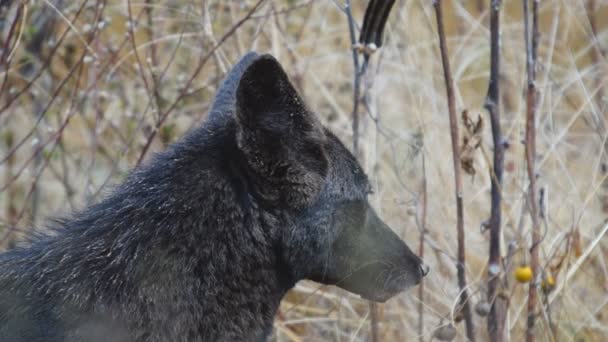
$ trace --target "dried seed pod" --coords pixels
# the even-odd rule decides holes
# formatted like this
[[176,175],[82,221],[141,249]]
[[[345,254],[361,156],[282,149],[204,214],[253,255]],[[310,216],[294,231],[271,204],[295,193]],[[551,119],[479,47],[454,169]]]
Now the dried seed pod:
[[555,287],[555,278],[550,274],[546,274],[541,284],[541,287],[544,292],[547,293],[551,292]]
[[480,301],[475,305],[475,311],[478,315],[482,317],[486,317],[489,313],[491,309],[491,304],[484,300]]
[[454,326],[450,323],[451,324],[441,326],[436,329],[433,335],[434,338],[440,341],[452,341],[456,336],[457,332]]

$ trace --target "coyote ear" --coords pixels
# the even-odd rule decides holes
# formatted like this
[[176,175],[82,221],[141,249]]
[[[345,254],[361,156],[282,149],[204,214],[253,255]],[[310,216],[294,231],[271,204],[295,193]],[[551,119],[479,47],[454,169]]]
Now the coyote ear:
[[262,129],[276,133],[297,130],[312,130],[314,125],[318,125],[315,118],[306,108],[282,67],[276,59],[270,55],[262,55],[245,69],[237,90],[237,115],[239,123],[250,128]]
[[[237,142],[239,147],[244,154],[251,169],[263,182],[275,186],[265,186],[263,191],[266,197],[284,201],[299,202],[289,204],[297,206],[307,203],[318,193],[327,171],[327,160],[323,146],[325,138],[324,130],[314,114],[307,109],[285,72],[276,59],[269,55],[262,55],[248,66],[240,80],[236,96]],[[278,184],[284,184],[283,189],[276,189]],[[278,190],[270,195],[271,190]]]

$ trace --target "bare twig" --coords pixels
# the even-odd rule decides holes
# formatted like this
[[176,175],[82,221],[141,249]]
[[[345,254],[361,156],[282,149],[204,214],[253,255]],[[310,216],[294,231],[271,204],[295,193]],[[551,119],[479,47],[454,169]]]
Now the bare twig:
[[[27,137],[21,139],[20,142],[14,145],[9,149],[9,153],[0,161],[0,165],[8,161],[14,154],[21,145],[35,133],[37,125],[42,121],[42,117],[46,114],[53,103],[58,97],[58,95],[63,88],[73,76],[80,68],[85,54],[82,54],[80,60],[75,64],[53,92],[50,100],[46,105],[40,114],[36,122],[35,127],[25,136]],[[38,154],[42,152],[46,144],[54,140],[54,139],[49,139],[44,143],[39,143],[33,155],[29,158],[26,161],[16,172],[8,182],[0,186],[0,192],[1,192],[8,188],[12,182],[16,181],[31,162],[35,159]]]
[[[346,0],[344,10],[347,16],[351,43],[354,71],[353,98],[352,123],[353,139],[353,154],[357,157],[359,154],[359,117],[358,110],[360,99],[360,88],[361,78],[363,71],[359,59],[358,51],[355,47],[356,42],[355,23],[352,13],[351,3],[350,0]],[[378,328],[377,305],[373,302],[370,301],[369,306],[370,313],[371,337],[372,342],[378,341]]]
[[591,56],[592,62],[595,67],[600,68],[596,74],[595,81],[596,86],[599,88],[596,97],[595,95],[597,108],[601,112],[603,109],[602,101],[605,90],[601,85],[602,83],[602,75],[605,74],[605,70],[602,65],[602,61],[606,58],[606,54],[599,42],[598,37],[598,31],[597,14],[598,6],[596,0],[589,0],[585,2],[587,15],[589,21],[593,43],[592,53]]
[[0,86],[0,94],[3,94],[7,83],[8,77],[8,71],[10,66],[11,60],[11,55],[8,50],[14,51],[15,47],[9,47],[10,42],[14,41],[13,45],[16,46],[18,43],[17,34],[18,36],[17,27],[18,23],[24,20],[20,18],[24,15],[22,12],[25,11],[26,5],[22,3],[20,7],[18,8],[12,23],[5,41],[0,43],[2,43],[2,52],[0,55],[0,65],[5,70],[2,84]]
[[[395,1],[393,0],[372,0],[367,7],[365,12],[363,26],[360,32],[359,42],[356,39],[356,24],[352,12],[351,4],[350,0],[345,0],[345,6],[341,9],[347,14],[352,52],[354,69],[353,100],[352,124],[353,134],[353,153],[358,156],[359,144],[359,125],[360,119],[358,113],[359,102],[361,101],[360,88],[362,77],[366,74],[370,56],[382,46],[382,42],[383,32],[391,9]],[[359,54],[363,54],[363,59],[362,64],[359,58]]]
[[[605,165],[608,165],[608,154],[605,137],[607,133],[606,121],[603,114],[606,108],[605,99],[605,87],[602,86],[606,75],[605,62],[606,52],[599,43],[598,36],[598,30],[597,15],[598,5],[596,0],[587,0],[585,3],[587,17],[589,21],[591,32],[592,45],[591,60],[593,67],[596,68],[594,80],[597,92],[594,97],[595,108],[593,108],[593,103],[591,103],[593,116],[596,129],[600,139],[604,142],[603,154],[601,155],[604,173],[607,171]],[[602,183],[602,192],[599,196],[604,213],[608,212],[608,182]]]
[[[55,55],[61,45],[61,44],[71,30],[69,26],[63,32],[57,42],[53,47],[45,60],[45,63],[39,68],[37,73],[29,80],[27,84],[10,97],[8,99],[4,105],[0,109],[0,116],[12,105],[14,101],[18,99],[23,94],[32,86],[39,77],[43,75],[50,65],[54,55]],[[78,8],[71,21],[74,22],[80,15],[83,11],[88,1],[83,1],[80,7]],[[5,73],[5,80],[2,87],[3,88],[7,78],[8,73]],[[18,143],[15,146],[18,148],[22,144]]]
[[468,295],[466,278],[465,243],[462,182],[460,170],[460,161],[459,138],[458,125],[456,113],[454,93],[454,86],[448,56],[442,13],[441,0],[435,0],[433,4],[435,8],[443,69],[447,96],[452,147],[456,202],[458,253],[457,271],[460,294],[460,304],[463,311],[466,328],[467,338],[471,341],[475,341],[475,335]]
[[484,106],[489,113],[492,131],[494,154],[491,193],[491,214],[488,226],[490,231],[489,261],[488,272],[488,299],[491,304],[491,309],[487,320],[489,336],[492,341],[504,341],[505,316],[507,303],[502,296],[498,295],[499,281],[501,274],[501,254],[500,250],[501,242],[501,194],[504,158],[504,148],[500,120],[500,108],[499,85],[500,74],[499,70],[500,62],[500,52],[499,47],[500,31],[499,20],[500,16],[501,0],[492,0],[490,10],[491,56],[490,77],[488,91]]
[[155,127],[151,134],[149,135],[140,155],[137,162],[137,165],[141,164],[148,150],[159,131],[162,125],[169,115],[177,105],[188,93],[188,89],[207,61],[226,40],[233,35],[236,30],[252,17],[252,16],[262,4],[266,0],[258,0],[247,13],[226,32],[210,50],[206,55],[201,58],[197,66],[178,96],[168,108],[160,115]]
[[[16,199],[16,185],[15,184],[7,189],[6,211],[5,215],[7,223],[6,231],[10,233],[14,230],[10,227],[14,227],[16,225],[16,221],[17,211],[15,203]],[[11,148],[14,142],[14,133],[11,127],[3,134],[4,142],[8,148]],[[12,176],[14,164],[14,157],[12,157],[7,160],[5,174],[8,183]],[[1,247],[12,247],[13,240],[11,233],[6,239],[7,240],[0,241],[0,243],[4,242],[6,245]]]
[[[49,66],[61,44],[70,31],[70,28],[66,28],[60,36],[60,37],[49,53],[45,61],[44,65],[41,66],[36,74],[29,80],[27,84],[10,97],[6,102],[0,109],[0,116],[11,106],[16,99],[17,99],[31,87],[35,82],[44,72]],[[79,17],[88,1],[83,1],[81,5],[73,16],[72,22],[74,21]],[[3,83],[5,85],[8,73],[5,73],[5,80]],[[22,144],[16,143],[16,148]],[[0,94],[2,91],[4,89],[0,89]],[[4,160],[0,162],[1,165]],[[4,85],[1,87],[4,88]]]
[[[7,154],[0,159],[0,166],[2,165],[23,146],[36,131],[38,126],[41,122],[62,89],[73,76],[79,68],[86,54],[82,54],[78,61],[61,81],[51,95],[49,102],[38,116],[34,125],[22,138],[9,149]],[[41,67],[36,75],[20,90],[15,95],[9,99],[8,104],[0,110],[0,115],[10,107],[11,103],[18,98],[35,84],[34,81],[40,77],[47,68],[61,43],[69,31],[69,28],[61,34],[59,39],[50,53],[45,59],[45,64]],[[11,180],[12,182],[16,180],[35,157],[38,154],[49,144],[55,141],[54,136],[45,141],[38,143],[33,156],[26,161],[19,169],[16,174]],[[126,44],[128,37],[122,40],[120,45],[114,53],[107,59],[108,61],[104,66],[100,68],[98,75],[105,74],[113,61],[121,50]],[[88,86],[84,93],[88,94],[97,84],[102,78],[97,76],[94,82]],[[84,7],[85,1],[74,17],[74,21],[82,11]],[[93,39],[97,31],[96,29],[89,34],[89,39]],[[96,21],[102,13],[99,10],[95,15]],[[87,97],[83,97],[79,105],[80,107]],[[0,192],[5,188],[6,184],[0,187]],[[75,111],[71,108],[71,112]]]
[[532,37],[530,37],[529,18],[529,7],[528,0],[523,0],[525,33],[526,55],[527,85],[526,139],[525,153],[529,183],[529,201],[527,201],[532,219],[532,243],[530,249],[530,264],[534,278],[529,286],[527,327],[526,336],[526,341],[531,342],[535,340],[534,330],[537,301],[537,289],[540,279],[539,275],[540,271],[539,262],[540,229],[537,211],[536,194],[536,172],[535,168],[536,146],[535,116],[537,92],[535,84],[535,71],[537,58],[538,30],[538,0],[533,0],[533,5],[532,14],[533,18],[532,29]]
[[381,341],[379,340],[378,329],[378,311],[377,304],[373,302],[370,302],[369,308],[370,306],[371,326],[371,341],[374,342]]
[[[424,245],[425,235],[427,230],[426,226],[427,216],[427,205],[428,201],[427,190],[426,169],[424,153],[422,156],[422,168],[423,172],[422,187],[422,207],[420,215],[420,231],[419,254],[420,258],[424,260]],[[418,336],[420,342],[424,342],[424,277],[420,283],[418,290],[418,316],[419,320],[418,325]]]
[[136,26],[138,25],[137,21],[134,18],[132,11],[131,1],[127,0],[128,22],[127,21],[128,30],[127,34],[129,35],[137,65],[139,73],[141,77],[144,84],[144,87],[150,98],[153,96],[150,94],[151,90],[147,78],[145,74],[143,64],[139,55],[136,42],[135,35]]
[[353,97],[352,123],[353,139],[353,154],[358,157],[359,124],[359,120],[358,109],[360,97],[360,91],[361,69],[359,61],[359,57],[357,49],[355,47],[356,41],[355,24],[352,12],[350,0],[346,0],[345,7],[344,9],[348,19],[349,31],[350,36],[353,60],[354,72]]
[[[358,110],[361,99],[360,90],[362,77],[366,74],[370,56],[382,45],[382,34],[391,9],[395,0],[381,1],[372,0],[366,10],[364,17],[363,28],[360,33],[360,37],[359,42],[362,44],[357,43],[355,29],[355,21],[352,13],[351,0],[345,0],[344,12],[347,15],[353,60],[354,71],[352,124],[353,136],[353,154],[359,157],[359,125],[360,121]],[[378,330],[378,321],[377,306],[375,302],[370,302],[371,332],[372,342],[379,341]],[[363,54],[363,61],[361,64],[359,58],[359,53]],[[369,106],[364,98],[364,106],[369,110]],[[376,128],[378,128],[378,123],[376,120]]]

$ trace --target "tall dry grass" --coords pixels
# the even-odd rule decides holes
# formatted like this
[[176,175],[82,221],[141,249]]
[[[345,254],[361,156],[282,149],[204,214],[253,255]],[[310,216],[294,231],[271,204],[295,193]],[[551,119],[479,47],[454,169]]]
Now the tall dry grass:
[[[33,226],[42,226],[49,217],[61,216],[98,199],[129,170],[203,120],[222,76],[238,58],[250,49],[272,53],[282,62],[311,107],[347,143],[352,138],[351,125],[353,67],[347,21],[338,0],[265,1],[244,21],[257,1],[165,1],[41,0],[6,3],[0,12],[0,236],[3,247],[9,247]],[[541,236],[539,256],[544,279],[552,275],[556,286],[539,293],[540,309],[535,331],[538,341],[605,341],[608,337],[608,280],[606,224],[608,210],[607,109],[608,2],[604,0],[540,1],[539,54],[536,85],[538,92],[536,160]],[[385,45],[374,55],[362,86],[367,105],[360,109],[360,159],[374,183],[373,205],[410,246],[417,246],[425,222],[425,260],[433,268],[425,281],[423,303],[414,290],[399,296],[378,308],[379,338],[385,341],[418,339],[430,340],[437,328],[457,319],[456,244],[454,187],[447,105],[434,14],[431,1],[403,0],[395,4],[385,32]],[[483,106],[489,77],[490,47],[487,3],[483,1],[444,1],[444,17],[458,112],[467,111],[470,120],[484,122],[481,131],[460,121],[460,136],[479,143],[464,146],[463,188],[468,290],[472,306],[485,299],[487,294],[488,232],[484,229],[490,213],[490,164],[493,146],[488,115]],[[526,106],[526,64],[521,1],[504,1],[501,13],[501,118],[506,150],[502,200],[502,257],[512,251],[505,275],[510,285],[499,294],[508,301],[507,338],[517,342],[525,338],[528,286],[513,280],[512,268],[528,263],[532,224],[526,202],[528,185],[524,149]],[[303,281],[284,299],[275,323],[274,341],[369,340],[369,306],[363,300],[337,289]],[[485,319],[476,314],[474,320],[479,341],[487,339]],[[360,25],[366,1],[354,0],[354,15]],[[419,337],[419,305],[423,308],[425,322]],[[465,339],[463,324],[457,324],[459,341]]]

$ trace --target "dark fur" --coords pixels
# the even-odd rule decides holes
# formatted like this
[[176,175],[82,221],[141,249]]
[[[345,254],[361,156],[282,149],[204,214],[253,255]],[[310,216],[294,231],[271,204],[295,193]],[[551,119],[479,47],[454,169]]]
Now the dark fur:
[[29,245],[0,254],[0,340],[17,342],[66,341],[224,341],[265,340],[271,331],[274,316],[282,297],[299,279],[311,279],[328,284],[335,284],[370,299],[382,301],[419,282],[424,273],[421,262],[393,232],[377,217],[367,202],[369,187],[366,176],[354,158],[335,136],[325,129],[305,106],[276,60],[250,52],[230,73],[219,91],[207,122],[130,174],[107,198],[57,225],[53,234],[37,236]]

